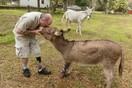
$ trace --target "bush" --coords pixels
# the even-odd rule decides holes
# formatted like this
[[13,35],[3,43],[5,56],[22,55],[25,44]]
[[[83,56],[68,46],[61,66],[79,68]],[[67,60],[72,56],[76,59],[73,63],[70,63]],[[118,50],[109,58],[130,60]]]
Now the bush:
[[114,10],[114,12],[119,12],[126,13],[127,11],[128,6],[128,2],[125,0],[111,0],[110,3],[110,10]]

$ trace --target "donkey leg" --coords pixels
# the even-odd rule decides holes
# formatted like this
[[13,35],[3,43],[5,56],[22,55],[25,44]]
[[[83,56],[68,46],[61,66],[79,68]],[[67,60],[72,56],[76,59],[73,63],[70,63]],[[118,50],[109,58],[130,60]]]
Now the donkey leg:
[[79,25],[80,35],[82,35],[82,28],[81,30],[82,23],[80,21]]
[[71,63],[66,62],[64,65],[62,72],[61,70],[61,74],[60,78],[63,78],[69,75],[68,74],[67,72],[69,71],[66,69],[68,69]]
[[80,24],[79,22],[78,25],[76,29],[76,33],[78,33],[79,31],[80,26],[79,28]]
[[77,26],[76,31],[77,34],[79,31],[79,26]]
[[68,28],[70,28],[71,21],[69,19],[68,22]]
[[66,18],[65,27],[65,31],[67,29],[67,25],[68,21]]
[[111,88],[113,80],[114,74],[114,66],[110,66],[106,65],[104,66],[103,67],[104,72],[106,79],[107,84],[106,88]]

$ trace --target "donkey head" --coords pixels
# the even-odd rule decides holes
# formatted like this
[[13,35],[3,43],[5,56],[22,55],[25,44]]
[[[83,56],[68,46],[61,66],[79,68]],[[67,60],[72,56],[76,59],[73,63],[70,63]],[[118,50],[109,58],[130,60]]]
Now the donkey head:
[[63,36],[65,32],[66,33],[70,31],[70,29],[64,30],[60,29],[62,30],[60,30],[55,27],[49,26],[51,27],[45,27],[41,30],[43,30],[41,34],[43,35],[45,39],[49,40],[53,40],[54,38]]
[[88,21],[91,17],[91,15],[93,11],[94,7],[92,8],[87,7],[87,11],[86,9],[87,15],[87,16]]

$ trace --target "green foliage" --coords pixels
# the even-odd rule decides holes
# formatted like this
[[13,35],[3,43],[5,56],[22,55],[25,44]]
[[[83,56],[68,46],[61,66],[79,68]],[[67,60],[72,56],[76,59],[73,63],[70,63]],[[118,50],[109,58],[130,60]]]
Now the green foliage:
[[[11,2],[14,0],[0,0],[0,5],[11,5]],[[18,1],[20,0],[16,0],[16,5],[14,6],[18,6],[19,5]]]
[[75,4],[79,6],[88,6],[88,2],[91,0],[75,0]]
[[128,4],[126,0],[111,0],[110,3],[110,10],[114,10],[116,12],[121,12],[125,13],[127,10]]

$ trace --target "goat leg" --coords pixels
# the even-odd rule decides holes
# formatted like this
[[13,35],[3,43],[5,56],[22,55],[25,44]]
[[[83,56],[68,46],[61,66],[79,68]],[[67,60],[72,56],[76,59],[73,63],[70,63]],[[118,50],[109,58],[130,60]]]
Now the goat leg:
[[67,70],[69,67],[71,63],[66,62],[62,71],[61,72],[60,78],[63,78],[68,76]]

